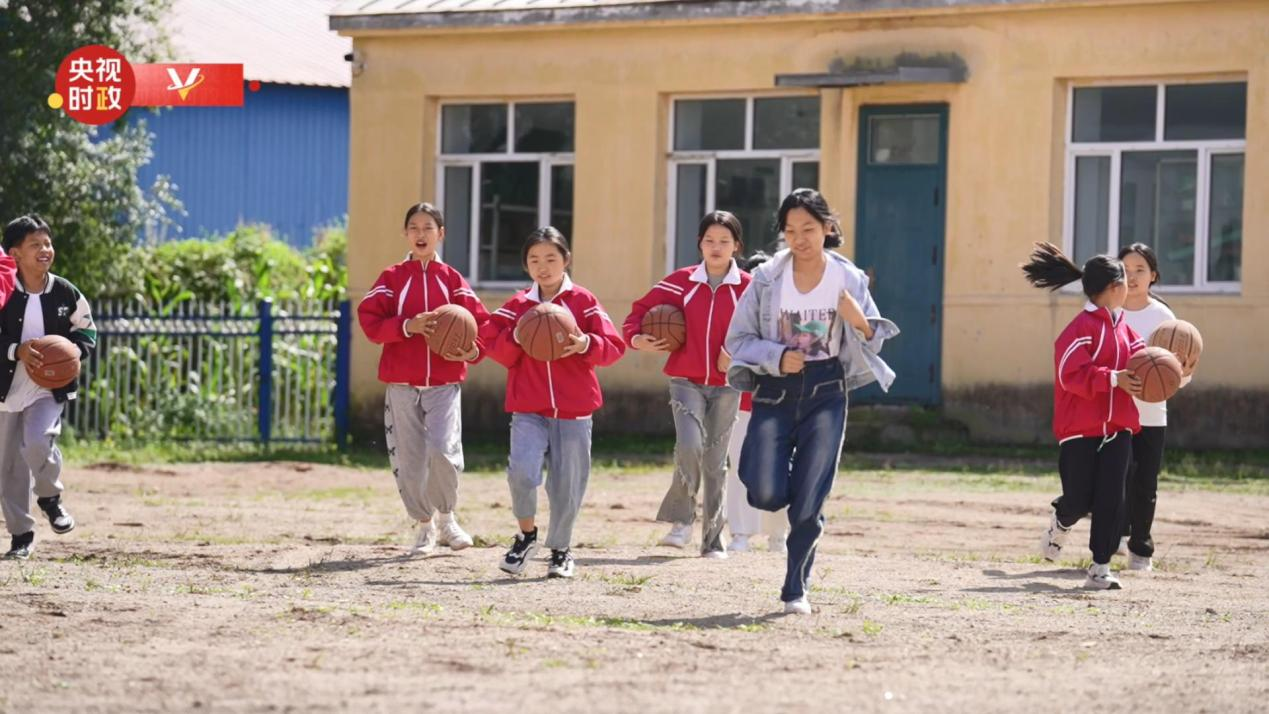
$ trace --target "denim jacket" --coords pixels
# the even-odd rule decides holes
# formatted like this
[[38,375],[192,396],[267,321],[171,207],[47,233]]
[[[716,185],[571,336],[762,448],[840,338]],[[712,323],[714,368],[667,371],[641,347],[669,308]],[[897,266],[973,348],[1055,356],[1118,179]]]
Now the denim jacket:
[[[733,361],[727,375],[730,386],[742,391],[754,391],[759,375],[781,376],[780,363],[786,347],[779,339],[780,296],[785,268],[792,257],[790,251],[784,249],[754,271],[751,285],[742,296],[733,316],[724,344]],[[867,275],[849,260],[832,250],[825,250],[827,257],[845,268],[847,288],[860,305],[874,332],[872,339],[866,341],[861,332],[846,325],[841,331],[841,344],[838,357],[844,368],[845,386],[848,391],[876,382],[887,392],[896,374],[879,356],[884,341],[899,334],[899,328],[889,319],[882,317],[869,291]]]

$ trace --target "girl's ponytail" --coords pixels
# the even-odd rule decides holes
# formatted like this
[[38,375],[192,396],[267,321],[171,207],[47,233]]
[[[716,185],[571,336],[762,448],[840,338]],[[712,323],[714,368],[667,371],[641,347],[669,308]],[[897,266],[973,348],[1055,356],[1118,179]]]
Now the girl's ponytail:
[[1066,285],[1082,279],[1083,271],[1061,252],[1057,246],[1047,242],[1037,242],[1028,262],[1020,266],[1025,274],[1026,279],[1035,287],[1044,288],[1055,291]]

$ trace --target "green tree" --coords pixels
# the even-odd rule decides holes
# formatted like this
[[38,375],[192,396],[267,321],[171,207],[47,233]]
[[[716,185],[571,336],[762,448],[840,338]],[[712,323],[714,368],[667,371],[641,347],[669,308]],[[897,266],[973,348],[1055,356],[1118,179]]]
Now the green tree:
[[138,185],[138,170],[151,159],[150,136],[143,127],[120,121],[107,136],[48,107],[47,99],[54,87],[57,68],[66,54],[83,45],[102,44],[117,49],[132,63],[156,62],[168,54],[166,38],[159,28],[172,0],[0,0],[0,222],[31,212],[41,213],[52,226],[60,258],[55,271],[69,278],[89,295],[122,285],[142,286],[130,258],[138,236],[149,226],[165,223],[169,211],[180,209],[165,178],[146,190]]

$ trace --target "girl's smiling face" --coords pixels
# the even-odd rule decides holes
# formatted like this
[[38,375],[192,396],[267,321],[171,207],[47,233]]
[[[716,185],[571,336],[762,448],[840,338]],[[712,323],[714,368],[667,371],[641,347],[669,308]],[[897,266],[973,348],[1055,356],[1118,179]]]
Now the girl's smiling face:
[[55,251],[51,237],[47,232],[37,231],[28,234],[21,243],[13,247],[10,253],[21,271],[26,274],[39,276],[49,272],[55,257]]
[[828,235],[827,227],[812,214],[804,208],[798,207],[790,210],[787,214],[783,231],[785,242],[796,257],[803,260],[814,258],[823,252],[826,239]]
[[722,225],[714,224],[709,227],[699,241],[698,246],[703,258],[707,271],[716,274],[720,273],[730,268],[730,264],[737,252],[739,245],[730,229]]
[[1127,281],[1127,295],[1134,298],[1139,298],[1148,295],[1150,287],[1158,279],[1158,275],[1150,269],[1149,265],[1145,258],[1135,252],[1126,254],[1123,260]]
[[526,254],[525,268],[529,275],[538,285],[548,288],[556,288],[562,281],[569,262],[555,245],[548,242],[543,242],[531,246]]
[[445,235],[444,229],[438,225],[434,217],[423,211],[420,211],[411,216],[403,232],[412,258],[425,262],[434,258]]

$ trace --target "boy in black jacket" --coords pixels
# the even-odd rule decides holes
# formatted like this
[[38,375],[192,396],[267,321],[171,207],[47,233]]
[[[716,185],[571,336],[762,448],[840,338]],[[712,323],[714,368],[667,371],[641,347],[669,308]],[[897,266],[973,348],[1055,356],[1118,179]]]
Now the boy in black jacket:
[[60,480],[62,457],[56,444],[65,402],[76,397],[76,381],[55,390],[43,389],[29,378],[26,367],[37,368],[42,365],[42,355],[32,347],[32,340],[49,335],[61,335],[79,346],[82,360],[96,344],[96,331],[87,300],[71,283],[49,272],[55,253],[48,223],[33,213],[10,222],[3,231],[3,248],[17,263],[18,278],[12,295],[0,310],[0,496],[5,524],[12,537],[11,547],[4,558],[27,559],[33,548],[35,521],[31,514],[30,502],[33,488],[39,505],[55,533],[62,534],[74,529],[75,521],[61,503],[62,484]]

